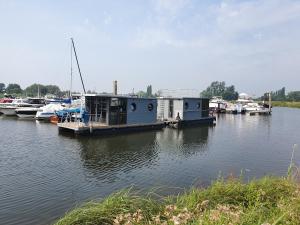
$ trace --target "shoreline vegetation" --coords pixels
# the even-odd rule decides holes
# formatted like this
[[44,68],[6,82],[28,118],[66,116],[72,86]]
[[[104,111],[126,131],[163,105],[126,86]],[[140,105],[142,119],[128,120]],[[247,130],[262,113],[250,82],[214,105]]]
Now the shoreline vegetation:
[[283,107],[296,108],[300,108],[300,102],[296,102],[282,101],[272,101],[272,106],[275,107]]
[[267,176],[244,183],[242,178],[219,179],[206,188],[193,188],[181,194],[160,199],[157,199],[157,195],[150,193],[144,196],[137,195],[130,190],[121,191],[110,196],[100,202],[91,202],[69,212],[65,216],[55,223],[55,225],[76,225],[91,224],[95,225],[106,224],[124,225],[135,224],[157,224],[166,225],[172,224],[176,225],[181,224],[205,224],[209,225],[222,224],[231,224],[229,225],[244,224],[272,225],[279,224],[300,224],[300,185],[290,175],[286,177],[273,177]]

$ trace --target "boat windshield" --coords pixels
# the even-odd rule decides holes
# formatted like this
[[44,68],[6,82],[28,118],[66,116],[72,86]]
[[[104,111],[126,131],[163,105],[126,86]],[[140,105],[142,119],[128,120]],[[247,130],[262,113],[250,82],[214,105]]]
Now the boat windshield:
[[45,100],[43,99],[33,98],[29,98],[28,101],[29,104],[45,104]]

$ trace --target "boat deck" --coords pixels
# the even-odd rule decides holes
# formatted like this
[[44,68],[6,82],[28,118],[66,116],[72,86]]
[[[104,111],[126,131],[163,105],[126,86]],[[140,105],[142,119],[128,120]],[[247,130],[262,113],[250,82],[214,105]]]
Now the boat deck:
[[58,123],[57,125],[60,131],[66,131],[71,132],[75,134],[91,134],[95,133],[96,134],[109,133],[126,132],[135,131],[148,130],[157,129],[161,129],[166,126],[164,122],[159,122],[151,124],[134,124],[130,125],[126,124],[120,125],[109,125],[102,123],[92,122],[94,123],[85,124],[81,122],[64,122],[62,123]]
[[210,125],[215,124],[216,118],[217,117],[211,116],[207,117],[204,117],[200,119],[194,120],[168,120],[166,123],[169,127],[174,128],[179,128],[193,126],[197,126],[201,125],[206,124]]

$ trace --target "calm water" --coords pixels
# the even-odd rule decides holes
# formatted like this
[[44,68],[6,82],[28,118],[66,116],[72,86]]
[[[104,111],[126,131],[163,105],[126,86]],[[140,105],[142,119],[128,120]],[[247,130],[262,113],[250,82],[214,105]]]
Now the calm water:
[[[266,174],[285,175],[289,164],[293,144],[300,143],[300,109],[275,108],[271,117],[265,116],[223,115],[218,118],[216,127],[204,127],[179,130],[165,129],[161,131],[105,137],[81,138],[75,138],[59,135],[56,126],[49,124],[32,121],[0,117],[0,224],[51,224],[60,217],[68,210],[88,200],[102,198],[113,192],[133,185],[138,189],[144,190],[160,187],[157,191],[166,194],[177,192],[192,185],[205,185],[217,177],[221,170],[224,175],[232,173],[238,176],[243,169],[246,178],[262,176]],[[300,148],[298,148],[294,160],[300,164]]]

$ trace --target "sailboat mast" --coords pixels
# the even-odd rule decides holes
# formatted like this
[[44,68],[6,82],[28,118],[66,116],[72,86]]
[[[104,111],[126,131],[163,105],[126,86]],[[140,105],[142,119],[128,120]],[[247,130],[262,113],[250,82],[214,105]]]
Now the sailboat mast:
[[72,98],[72,86],[73,74],[73,70],[72,66],[73,62],[73,54],[72,47],[72,43],[71,41],[70,50],[70,77],[71,75],[70,80],[70,90],[69,97]]
[[85,95],[86,93],[86,92],[82,76],[79,64],[77,55],[74,42],[72,37],[71,39],[73,48],[75,55],[76,60],[78,69],[80,76],[82,85],[84,92]]

